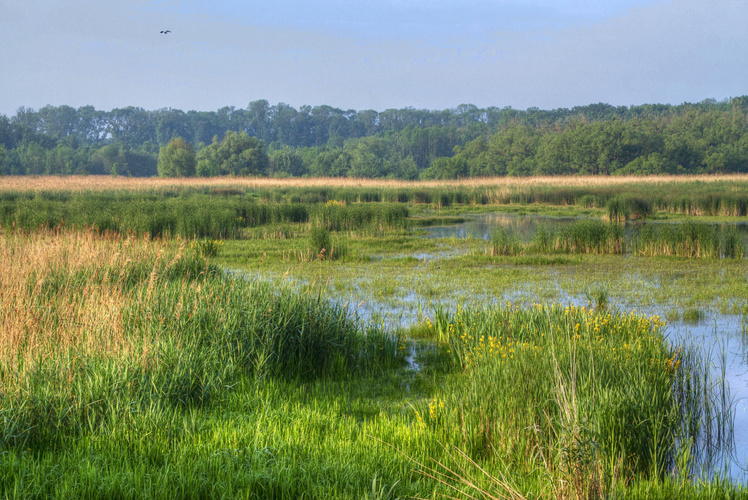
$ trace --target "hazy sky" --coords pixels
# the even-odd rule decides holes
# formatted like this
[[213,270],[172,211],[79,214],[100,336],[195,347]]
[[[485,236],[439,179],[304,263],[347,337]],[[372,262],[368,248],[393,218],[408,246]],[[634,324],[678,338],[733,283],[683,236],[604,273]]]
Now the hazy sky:
[[249,1],[245,0],[182,1],[154,0],[0,0],[0,113],[12,116],[20,105],[37,109],[47,104],[78,106],[90,104],[105,110],[133,105],[149,109],[215,110],[224,106],[246,107],[250,101],[261,99],[294,106],[326,104],[345,109],[383,109],[406,107],[444,109],[464,103],[487,106],[548,109],[602,102],[617,105],[694,102],[748,94],[748,0],[310,0]]

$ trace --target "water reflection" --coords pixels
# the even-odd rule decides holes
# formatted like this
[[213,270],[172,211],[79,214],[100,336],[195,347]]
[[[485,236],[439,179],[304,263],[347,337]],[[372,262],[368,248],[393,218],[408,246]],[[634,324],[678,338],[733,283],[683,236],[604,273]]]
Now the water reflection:
[[[523,243],[530,243],[541,228],[551,233],[581,220],[600,220],[599,218],[579,217],[561,217],[537,215],[523,215],[500,213],[491,213],[472,216],[467,221],[457,224],[428,227],[424,228],[428,238],[471,238],[490,240],[492,232],[500,228]],[[625,226],[625,238],[630,243],[637,237],[643,228],[680,224],[676,222],[643,220],[627,222]],[[735,230],[742,241],[744,249],[748,244],[748,222],[736,222],[734,223],[724,223],[706,224],[716,228],[721,232],[729,228]],[[632,249],[632,244],[626,247]]]
[[572,217],[558,217],[533,215],[533,216],[509,214],[493,213],[477,215],[462,223],[442,226],[433,226],[424,228],[428,238],[471,238],[489,240],[492,231],[498,228],[503,229],[509,233],[517,236],[522,242],[529,243],[537,232],[540,227],[562,227],[581,219]]

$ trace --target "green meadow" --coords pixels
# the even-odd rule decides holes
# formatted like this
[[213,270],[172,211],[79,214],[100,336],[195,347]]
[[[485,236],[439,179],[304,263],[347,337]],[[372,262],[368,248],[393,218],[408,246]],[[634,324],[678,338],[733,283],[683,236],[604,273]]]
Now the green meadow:
[[[720,467],[734,433],[733,399],[700,348],[669,337],[667,321],[699,321],[709,313],[748,317],[748,287],[745,242],[733,223],[745,221],[748,181],[585,183],[570,181],[552,184],[367,186],[178,186],[138,189],[44,190],[6,189],[0,192],[0,347],[0,498],[509,498],[748,498],[746,487]],[[428,238],[427,229],[494,212],[572,216],[578,219],[565,226],[539,229],[526,239],[503,227],[487,238]],[[633,222],[657,221],[632,233]]]

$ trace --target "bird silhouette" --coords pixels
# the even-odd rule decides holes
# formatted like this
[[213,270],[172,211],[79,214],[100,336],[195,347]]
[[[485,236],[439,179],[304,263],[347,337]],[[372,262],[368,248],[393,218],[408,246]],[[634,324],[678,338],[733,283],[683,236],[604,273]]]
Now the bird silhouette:
[[171,32],[170,30],[163,30],[159,32],[162,34],[167,34]]

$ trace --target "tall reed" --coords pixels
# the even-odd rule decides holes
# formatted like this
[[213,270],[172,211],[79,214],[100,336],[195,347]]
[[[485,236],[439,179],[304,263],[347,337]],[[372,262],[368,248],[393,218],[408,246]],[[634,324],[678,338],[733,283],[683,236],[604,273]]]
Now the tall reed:
[[724,258],[743,259],[745,254],[743,239],[735,226],[722,227],[717,225],[688,221],[670,224],[621,224],[613,222],[607,223],[595,220],[579,220],[570,224],[555,228],[550,228],[545,225],[538,226],[536,233],[530,242],[524,243],[519,240],[518,236],[502,228],[492,231],[487,252],[491,255],[526,255],[534,253],[609,254],[621,255],[627,253],[640,256],[673,256],[691,258]]
[[243,237],[247,228],[295,223],[313,223],[334,231],[366,231],[379,234],[386,230],[406,228],[407,206],[384,203],[300,203],[282,199],[278,201],[258,201],[256,197],[240,195],[225,196],[217,194],[188,192],[150,194],[136,192],[86,193],[58,192],[26,193],[5,193],[0,196],[0,225],[7,230],[32,231],[65,227],[84,229],[92,227],[99,231],[133,232],[140,235],[147,234],[152,237],[173,236],[218,239]]
[[681,224],[673,224],[647,225],[642,226],[634,237],[635,253],[646,256],[661,255],[695,258],[733,258],[742,259],[744,255],[744,248],[742,240],[735,227],[730,227],[723,229],[716,225],[687,221]]
[[730,445],[723,434],[729,426],[729,406],[703,376],[709,369],[685,348],[669,345],[662,332],[663,324],[659,318],[574,307],[535,305],[526,309],[508,305],[448,312],[437,310],[431,328],[435,337],[447,342],[453,361],[467,376],[455,385],[436,392],[432,400],[417,409],[421,424],[456,446],[472,460],[490,460],[513,465],[514,475],[539,473],[556,488],[553,495],[574,498],[603,497],[619,484],[645,480],[659,480],[681,474],[687,477],[697,467],[697,454],[688,455],[688,451]]
[[162,241],[88,231],[83,233],[68,231],[7,235],[0,242],[0,297],[3,313],[0,317],[0,411],[5,426],[0,431],[0,446],[25,446],[36,450],[57,446],[70,436],[80,436],[109,425],[125,425],[133,411],[157,412],[211,406],[241,377],[248,376],[261,380],[270,377],[305,380],[382,369],[403,362],[397,336],[363,326],[344,309],[313,295],[304,295],[292,289],[224,274],[183,241]]

